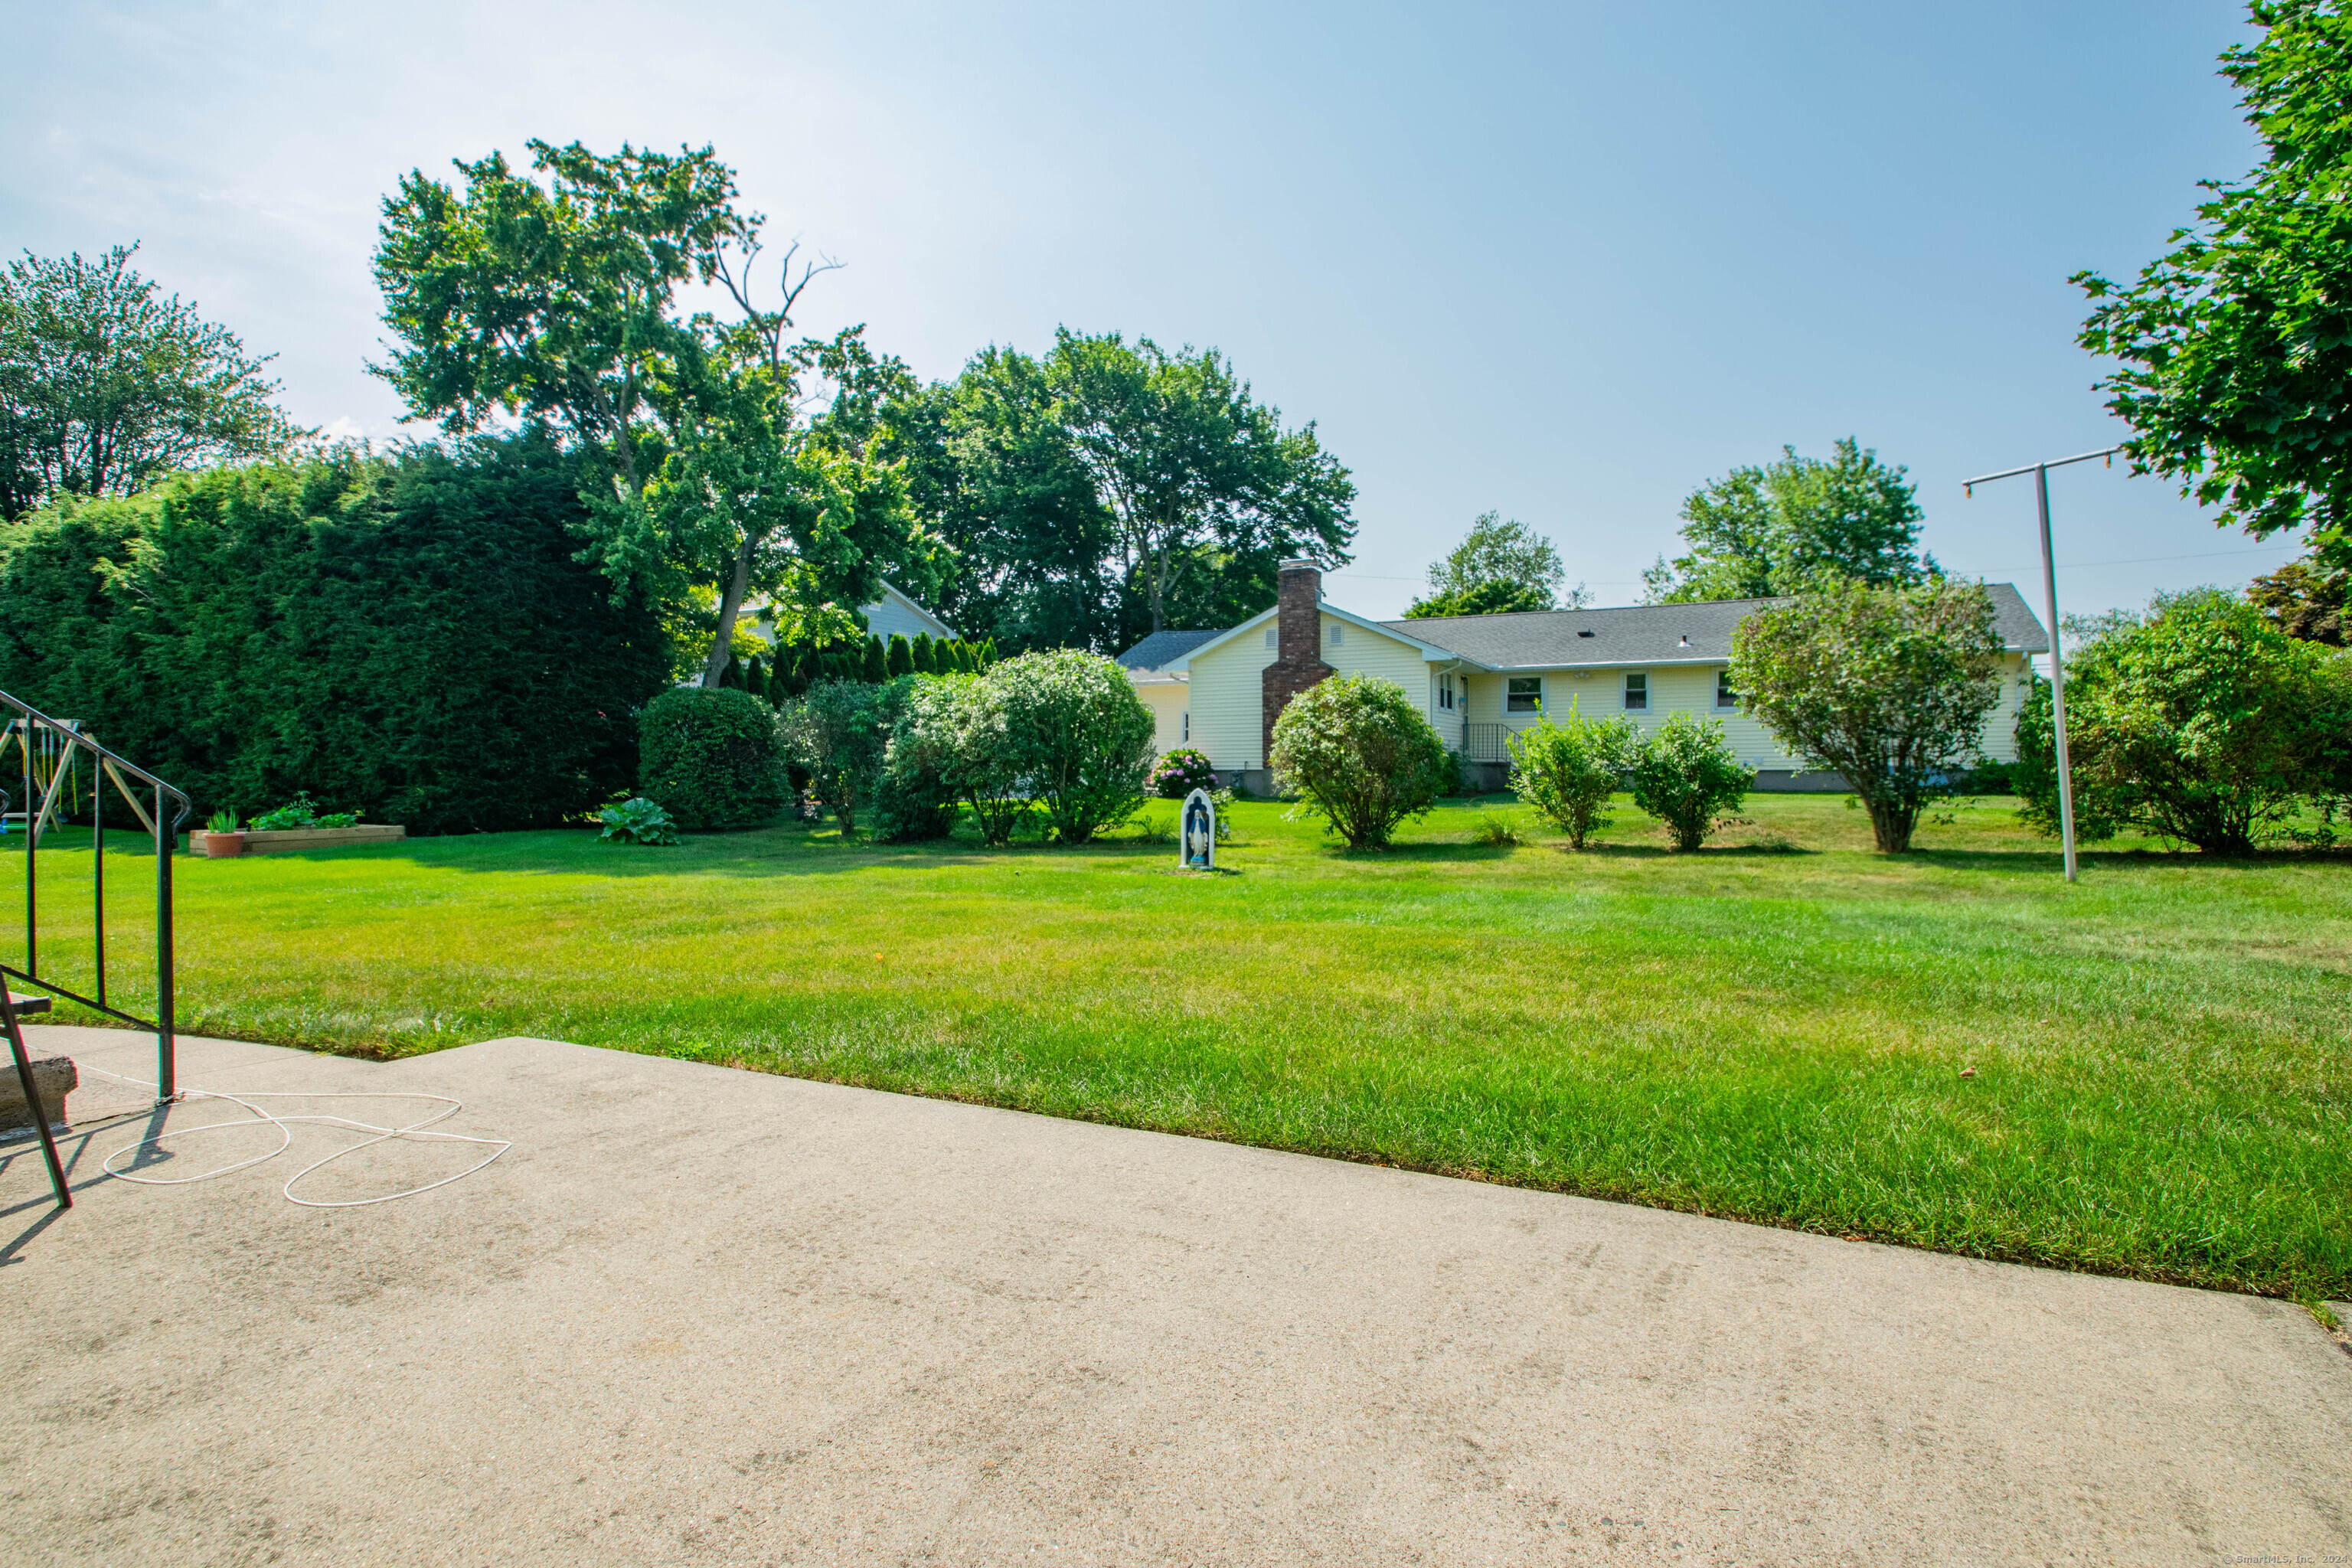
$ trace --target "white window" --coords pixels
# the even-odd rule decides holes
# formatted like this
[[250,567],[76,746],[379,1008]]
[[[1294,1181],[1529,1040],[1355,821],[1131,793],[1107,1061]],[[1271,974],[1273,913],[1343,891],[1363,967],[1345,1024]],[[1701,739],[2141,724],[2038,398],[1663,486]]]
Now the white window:
[[1180,739],[1184,743],[1189,744],[1189,709],[1182,711],[1180,717]]
[[1628,710],[1646,710],[1648,695],[1646,672],[1628,672],[1624,677],[1622,707]]
[[1278,645],[1278,625],[1274,622],[1269,622],[1265,631],[1264,645],[1266,648],[1276,648]]
[[1327,623],[1327,634],[1329,646],[1344,646],[1344,623],[1332,621]]
[[1718,671],[1716,688],[1715,705],[1717,710],[1736,709],[1738,705],[1738,696],[1731,684],[1727,669]]
[[1454,677],[1450,674],[1443,674],[1439,677],[1438,694],[1438,705],[1441,710],[1450,710],[1455,708],[1455,695]]
[[1541,679],[1531,678],[1509,678],[1507,684],[1506,710],[1510,713],[1531,713],[1540,711],[1542,704]]

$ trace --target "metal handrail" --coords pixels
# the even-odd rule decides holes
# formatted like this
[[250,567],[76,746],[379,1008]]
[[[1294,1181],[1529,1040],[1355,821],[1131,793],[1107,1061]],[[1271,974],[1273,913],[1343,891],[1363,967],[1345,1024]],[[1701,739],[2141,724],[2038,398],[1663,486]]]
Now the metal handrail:
[[[0,751],[13,739],[22,753],[23,817],[26,827],[24,967],[0,963],[0,988],[16,980],[156,1036],[158,1046],[158,1099],[176,1099],[174,1029],[174,943],[172,859],[181,826],[194,809],[188,795],[83,733],[78,721],[54,719],[5,691],[0,691]],[[87,752],[92,760],[90,806],[94,837],[93,885],[95,997],[85,996],[39,973],[40,910],[37,871],[39,839],[58,817],[57,806],[78,753]],[[102,777],[111,783],[154,840],[157,923],[155,1018],[141,1018],[108,1004],[104,872],[105,835]],[[34,766],[37,737],[53,766],[46,789],[37,788]],[[140,795],[152,791],[152,808]]]
[[1509,761],[1507,742],[1511,726],[1501,722],[1486,721],[1465,723],[1463,754],[1465,761],[1480,763],[1501,763]]

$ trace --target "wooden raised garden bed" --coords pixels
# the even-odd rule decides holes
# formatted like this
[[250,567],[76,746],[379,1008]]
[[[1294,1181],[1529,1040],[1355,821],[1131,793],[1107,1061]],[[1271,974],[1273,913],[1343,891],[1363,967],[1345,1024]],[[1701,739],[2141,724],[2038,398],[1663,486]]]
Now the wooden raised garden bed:
[[[404,826],[362,824],[345,827],[243,832],[243,854],[250,855],[404,840]],[[190,853],[199,855],[206,853],[205,842],[211,835],[200,830],[190,834]]]

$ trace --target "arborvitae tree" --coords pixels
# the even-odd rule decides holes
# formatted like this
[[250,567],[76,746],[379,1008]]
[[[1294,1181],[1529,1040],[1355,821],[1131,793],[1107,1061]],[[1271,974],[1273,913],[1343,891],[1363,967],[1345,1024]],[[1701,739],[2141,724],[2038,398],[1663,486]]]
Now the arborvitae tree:
[[895,678],[914,673],[910,645],[903,634],[893,634],[888,640],[886,659],[887,677]]
[[890,678],[889,660],[883,643],[879,637],[871,636],[866,639],[860,678],[869,684],[881,684]]
[[746,661],[742,678],[742,688],[751,696],[765,699],[768,689],[768,679],[761,657],[755,655]]
[[935,658],[935,644],[928,633],[919,632],[912,640],[910,650],[912,671],[918,674],[933,674],[938,672]]
[[779,660],[782,679],[772,683],[771,697],[781,706],[783,702],[803,695],[814,679],[817,668],[817,651],[812,644],[793,643],[780,650]]

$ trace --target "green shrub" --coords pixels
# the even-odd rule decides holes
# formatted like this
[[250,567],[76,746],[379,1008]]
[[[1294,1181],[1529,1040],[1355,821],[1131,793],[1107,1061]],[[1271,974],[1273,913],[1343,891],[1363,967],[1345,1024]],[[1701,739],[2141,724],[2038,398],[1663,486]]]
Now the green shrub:
[[1635,805],[1663,823],[1677,850],[1696,850],[1720,824],[1720,819],[1738,809],[1755,780],[1755,772],[1739,762],[1726,739],[1723,721],[1712,719],[1702,721],[1686,712],[1675,712],[1664,724],[1643,735],[1634,749],[1629,778]]
[[934,720],[940,678],[906,676],[876,689],[876,730],[883,740],[883,752],[871,785],[870,828],[875,839],[892,842],[927,840],[949,837],[957,822],[956,756],[951,747],[940,745],[940,729]]
[[47,711],[76,716],[112,748],[205,802],[284,800],[303,790],[419,835],[554,826],[593,812],[636,778],[636,710],[667,683],[670,649],[657,616],[579,559],[579,462],[545,441],[521,437],[371,458],[352,454],[180,475],[135,498],[63,504],[0,530],[0,687]]
[[1482,806],[1478,809],[1471,836],[1472,842],[1491,847],[1517,847],[1526,840],[1520,819],[1508,814],[1493,812]]
[[886,657],[886,670],[888,678],[895,679],[914,674],[911,647],[904,634],[892,634],[888,640]]
[[[2305,801],[2322,802],[2352,789],[2352,668],[2343,653],[2290,637],[2255,607],[2218,590],[2158,597],[2146,619],[2096,636],[2067,658],[2067,707],[2077,836],[2096,841],[2130,824],[2217,853],[2245,853],[2265,837],[2285,837],[2284,825]],[[2039,681],[2018,720],[2017,788],[2027,821],[2055,834],[2059,821],[2051,692]]]
[[1611,825],[1608,798],[1622,786],[1640,737],[1638,728],[1622,714],[1595,719],[1582,715],[1573,699],[1565,720],[1557,723],[1547,714],[1540,714],[1536,724],[1509,736],[1507,742],[1511,760],[1510,784],[1517,795],[1566,834],[1573,850],[1584,851],[1592,834]]
[[650,846],[674,846],[680,842],[671,817],[657,803],[640,795],[604,808],[600,814],[602,827],[598,839]]
[[322,817],[307,793],[298,793],[292,801],[254,817],[247,825],[247,831],[285,831],[353,826],[357,820],[356,814],[333,814]]
[[948,755],[947,774],[960,799],[970,807],[985,843],[1000,847],[1010,842],[1034,808],[1027,792],[1024,759],[1015,746],[1009,721],[1010,709],[1003,692],[975,674],[940,677],[926,688],[925,721]]
[[691,831],[758,826],[772,820],[787,802],[783,764],[773,710],[744,691],[724,689],[674,689],[655,699],[643,712],[640,728],[640,792],[664,807],[681,828]]
[[1730,679],[1744,706],[1809,766],[1842,773],[1871,815],[1876,848],[1888,853],[1906,851],[1921,812],[1951,794],[1979,754],[1984,722],[1999,701],[2003,650],[1990,599],[1979,584],[1936,577],[1910,586],[1832,581],[1748,616],[1735,629]]
[[1446,777],[1448,752],[1425,717],[1398,684],[1360,674],[1330,677],[1291,700],[1276,722],[1270,756],[1277,788],[1297,791],[1307,812],[1322,816],[1353,848],[1385,845],[1398,824],[1430,811]]
[[1109,658],[1076,648],[1029,653],[991,667],[982,678],[1002,700],[1010,754],[1052,831],[1066,844],[1084,843],[1097,832],[1124,822],[1144,799],[1144,781],[1150,761],[1154,721],[1122,668]]
[[913,673],[926,675],[940,673],[934,642],[928,632],[919,632],[910,643],[910,658]]
[[882,640],[877,637],[869,637],[864,646],[858,677],[869,685],[878,685],[889,679],[891,674],[887,655]]
[[806,695],[786,708],[779,717],[779,727],[788,755],[810,771],[812,790],[821,803],[834,812],[845,838],[855,835],[858,814],[868,803],[885,755],[886,737],[876,688],[856,679],[827,679],[813,685]]

